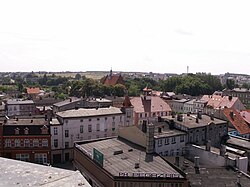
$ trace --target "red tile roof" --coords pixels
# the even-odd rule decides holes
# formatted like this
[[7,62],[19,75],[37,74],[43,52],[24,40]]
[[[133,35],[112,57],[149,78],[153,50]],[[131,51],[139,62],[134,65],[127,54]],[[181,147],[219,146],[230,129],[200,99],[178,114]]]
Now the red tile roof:
[[108,75],[104,77],[100,80],[102,84],[109,85],[123,84],[124,86],[124,81],[122,76],[119,74],[113,74],[115,75],[111,74],[113,75]]
[[134,107],[134,111],[138,113],[147,112],[156,112],[167,111],[171,111],[171,109],[169,105],[163,100],[160,98],[156,96],[151,96],[151,107],[150,105],[150,101],[146,101],[144,100],[140,97],[133,97],[131,100],[131,102]]
[[39,94],[40,92],[40,88],[36,87],[29,87],[31,88],[26,88],[27,93],[30,94]]
[[238,100],[238,98],[236,97],[232,97],[231,101],[229,98],[229,96],[212,95],[211,96],[207,95],[205,95],[201,98],[201,100],[208,101],[207,106],[209,106],[215,109],[222,108],[229,108],[233,107],[233,106]]
[[244,119],[238,111],[232,108],[224,108],[223,111],[224,114],[227,119],[235,128],[239,133],[243,135],[244,134],[249,134],[250,132],[250,126]]
[[123,103],[123,107],[126,108],[132,107],[134,105],[131,104],[129,96],[125,96],[124,102]]

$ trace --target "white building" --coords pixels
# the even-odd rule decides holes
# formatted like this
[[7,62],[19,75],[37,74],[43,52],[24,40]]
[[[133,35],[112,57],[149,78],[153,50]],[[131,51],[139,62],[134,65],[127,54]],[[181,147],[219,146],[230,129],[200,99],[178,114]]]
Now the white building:
[[184,113],[184,104],[189,101],[186,99],[182,99],[180,100],[173,100],[169,101],[170,105],[171,108],[173,112],[182,113]]
[[163,156],[180,156],[184,154],[185,152],[185,146],[187,141],[186,138],[186,134],[185,132],[174,129],[170,129],[169,130],[168,125],[165,125],[161,127],[156,127],[154,135],[155,147],[155,152]]
[[[52,158],[52,162],[61,162],[67,161],[73,158],[73,150],[74,142],[78,141],[96,139],[117,136],[119,126],[128,126],[128,117],[132,117],[131,115],[127,115],[127,109],[125,108],[121,109],[113,107],[106,108],[86,109],[69,110],[56,113],[58,123],[52,120],[51,131],[52,136],[51,138]],[[128,108],[128,113],[131,113],[131,108]]]
[[197,100],[193,99],[189,101],[184,103],[184,113],[194,113],[194,102]]

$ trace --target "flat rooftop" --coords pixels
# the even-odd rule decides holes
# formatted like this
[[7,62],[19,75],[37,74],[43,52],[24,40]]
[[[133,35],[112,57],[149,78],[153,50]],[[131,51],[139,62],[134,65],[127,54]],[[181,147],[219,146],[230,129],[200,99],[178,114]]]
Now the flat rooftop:
[[82,108],[75,110],[70,110],[59,112],[58,111],[57,115],[63,118],[70,118],[87,117],[98,116],[113,115],[122,114],[122,112],[119,108],[113,107],[109,107],[105,108],[101,108],[87,109]]
[[196,122],[196,116],[198,115],[192,115],[192,114],[189,116],[185,114],[183,114],[183,121],[178,121],[177,118],[177,114],[173,119],[172,116],[165,116],[161,118],[165,119],[169,121],[169,120],[173,120],[178,124],[179,124],[188,128],[197,128],[206,126],[210,124],[210,123],[214,123],[216,125],[222,124],[226,124],[227,122],[223,120],[217,119],[219,118],[214,118],[214,120],[211,120],[210,116],[206,115],[202,115],[202,119],[199,119],[197,124]]
[[0,157],[1,172],[0,179],[0,186],[35,186],[58,187],[58,186],[65,187],[72,186],[91,187],[86,180],[81,174],[81,173],[77,171],[73,171],[46,166],[31,163],[3,158]]
[[49,122],[44,120],[46,119],[42,118],[27,119],[23,119],[17,118],[19,119],[11,119],[7,120],[6,124],[4,125],[47,125],[48,123]]
[[[209,166],[199,164],[199,173],[197,173],[193,162],[184,158],[185,157],[179,157],[179,168],[185,172],[187,174],[187,178],[190,183],[190,187],[236,187],[248,187],[250,183],[250,177],[239,172],[229,167],[220,167],[212,168]],[[164,157],[166,160],[174,164],[175,164],[175,157]],[[238,184],[237,181],[241,181]],[[239,176],[241,178],[238,180]]]
[[[92,159],[93,148],[97,149],[98,151],[102,153],[104,157],[103,168],[104,169],[114,176],[120,177],[126,174],[126,177],[139,177],[138,174],[143,173],[143,177],[147,177],[148,175],[152,175],[161,174],[163,178],[184,178],[180,173],[171,166],[158,155],[151,155],[151,158],[147,157],[144,149],[137,145],[120,138],[111,138],[113,139],[108,139],[90,142],[76,145],[83,153]],[[114,151],[121,151],[121,154],[114,155]],[[139,163],[139,168],[135,169],[135,163]]]
[[[186,132],[175,129],[170,129],[168,124],[165,122],[153,122],[153,125],[155,125],[155,129],[154,138],[163,138],[176,136],[181,135],[185,135],[186,133]],[[160,130],[157,128],[161,128],[161,132],[157,131]]]
[[229,138],[226,143],[229,144],[237,146],[250,150],[250,141],[249,141],[245,139],[239,138],[237,138],[230,136],[230,140]]

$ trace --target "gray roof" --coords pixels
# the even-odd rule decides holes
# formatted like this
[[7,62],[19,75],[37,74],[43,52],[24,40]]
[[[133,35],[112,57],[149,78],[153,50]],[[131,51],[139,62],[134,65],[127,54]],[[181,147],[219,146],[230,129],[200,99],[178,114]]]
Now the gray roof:
[[0,180],[0,186],[37,186],[56,187],[60,186],[64,187],[69,186],[75,186],[90,187],[90,186],[84,177],[77,171],[72,171],[40,165],[26,162],[8,159],[4,158],[0,158],[1,171]]
[[68,99],[57,103],[53,104],[53,106],[60,107],[67,105],[71,103],[74,103],[82,100],[78,98],[70,98],[72,99]]
[[230,139],[227,140],[227,144],[229,144],[237,146],[250,150],[250,141],[246,140],[247,139],[237,138],[230,136]]
[[38,118],[30,119],[32,118],[28,119],[22,119],[18,118],[18,120],[16,119],[11,119],[7,120],[6,126],[7,125],[46,125],[49,123],[43,118]]
[[210,116],[206,115],[202,115],[202,119],[201,120],[200,118],[198,123],[196,123],[196,115],[192,115],[188,116],[186,115],[187,114],[183,115],[183,121],[177,121],[177,116],[174,118],[173,118],[170,116],[161,117],[168,120],[173,120],[178,124],[180,124],[188,128],[197,128],[206,126],[210,124],[210,123],[214,123],[215,125],[222,124],[226,124],[227,122],[223,120],[217,119],[219,118],[214,118],[214,120],[211,120]]
[[[145,158],[147,158],[144,149],[143,149],[135,144],[126,141],[122,139],[114,138],[112,139],[108,139],[100,141],[96,141],[78,145],[79,149],[82,149],[85,154],[92,158],[93,147],[94,148],[101,152],[104,156],[103,168],[107,171],[112,175],[118,177],[120,172],[128,173],[129,177],[132,177],[132,174],[137,172],[148,173],[161,173],[166,174],[168,179],[171,173],[177,177],[184,179],[184,177],[176,170],[165,161],[161,157],[157,155],[152,155],[153,160],[150,161]],[[114,151],[122,149],[123,153],[116,155],[114,155]],[[140,164],[139,168],[135,169],[135,163],[138,163],[138,159]]]
[[122,112],[119,108],[113,107],[108,107],[106,108],[102,108],[86,109],[82,108],[75,110],[70,110],[59,112],[58,111],[57,115],[63,118],[72,118],[85,117],[102,116],[107,115],[111,115],[122,114]]
[[[204,165],[200,164],[199,170],[199,174],[196,173],[196,170],[194,166],[194,163],[180,156],[179,161],[179,168],[183,170],[187,175],[187,178],[191,187],[236,187],[234,186],[243,187],[248,187],[250,183],[250,178],[243,174],[239,175],[240,174],[240,173],[228,167],[212,167],[208,165]],[[163,157],[170,162],[175,163],[175,157]],[[240,184],[237,184],[237,180],[238,176],[240,176]]]
[[182,99],[178,100],[172,100],[172,102],[185,103],[189,101],[188,99]]
[[7,105],[23,105],[30,104],[34,104],[34,101],[32,100],[23,100],[13,99],[9,99],[11,100],[7,100]]

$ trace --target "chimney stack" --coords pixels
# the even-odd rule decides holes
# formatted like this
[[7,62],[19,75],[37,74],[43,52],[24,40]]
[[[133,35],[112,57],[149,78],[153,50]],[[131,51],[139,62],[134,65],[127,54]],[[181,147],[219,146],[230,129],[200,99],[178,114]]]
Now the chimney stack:
[[210,119],[213,121],[214,121],[214,113],[211,113]]
[[196,156],[194,158],[194,163],[195,167],[194,165],[195,171],[196,175],[197,174],[201,173],[199,171],[199,160],[200,158]]
[[232,95],[229,95],[228,97],[229,101],[232,101]]
[[210,151],[211,149],[211,141],[209,139],[206,143],[206,151]]
[[153,124],[149,124],[147,125],[146,140],[146,152],[147,154],[151,154],[154,153],[154,126]]
[[225,145],[221,145],[220,152],[220,156],[223,156],[224,157],[226,153],[226,146]]
[[178,168],[179,167],[180,159],[179,155],[178,157],[177,155],[175,158],[175,164]]

